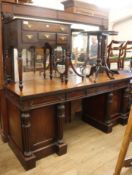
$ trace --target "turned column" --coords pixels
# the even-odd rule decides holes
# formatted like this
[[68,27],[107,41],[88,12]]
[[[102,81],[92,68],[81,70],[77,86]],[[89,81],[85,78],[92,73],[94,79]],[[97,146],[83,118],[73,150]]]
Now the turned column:
[[65,116],[65,105],[63,104],[58,104],[57,107],[57,151],[56,151],[58,155],[61,155],[66,153],[67,151],[67,145],[64,143],[63,138],[63,134],[64,126],[63,128]]
[[107,94],[106,106],[105,119],[106,128],[106,132],[108,132],[108,133],[112,131],[111,115],[112,106],[113,92],[111,92]]
[[22,112],[21,115],[21,122],[22,136],[23,152],[23,160],[20,160],[26,170],[28,170],[35,167],[36,165],[36,157],[33,153],[31,149],[31,120],[30,122],[31,116],[29,112]]
[[22,113],[21,114],[22,128],[22,134],[23,142],[23,146],[24,156],[28,157],[32,155],[31,148],[31,144],[30,137],[31,139],[30,132],[31,128],[30,115],[28,112],[24,112]]
[[125,88],[123,91],[123,95],[122,100],[121,110],[120,123],[124,125],[125,124],[127,123],[128,115],[129,101],[129,88]]
[[66,66],[65,69],[65,83],[69,82],[68,81],[68,76],[69,66],[70,52],[68,51],[66,51],[66,59],[65,63],[66,61],[65,66]]
[[19,87],[21,91],[23,88],[23,83],[22,74],[23,70],[22,72],[23,67],[22,56],[22,49],[18,49],[18,67],[19,81]]

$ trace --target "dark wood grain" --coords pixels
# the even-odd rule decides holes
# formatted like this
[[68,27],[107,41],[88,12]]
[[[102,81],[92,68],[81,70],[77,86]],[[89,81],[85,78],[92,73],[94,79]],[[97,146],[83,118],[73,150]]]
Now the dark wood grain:
[[8,141],[8,133],[9,129],[8,124],[8,120],[7,116],[8,118],[7,111],[7,106],[5,94],[4,90],[0,90],[0,115],[1,129],[1,136],[3,141],[6,142]]
[[3,49],[2,44],[2,37],[3,39],[2,32],[2,20],[1,7],[1,1],[0,3],[0,89],[4,88],[3,87],[3,54],[2,47]]

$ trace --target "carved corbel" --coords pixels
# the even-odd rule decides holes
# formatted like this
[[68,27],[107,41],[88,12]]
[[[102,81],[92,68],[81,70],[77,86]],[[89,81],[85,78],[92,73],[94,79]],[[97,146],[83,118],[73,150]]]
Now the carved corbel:
[[2,19],[4,23],[5,23],[9,22],[13,20],[14,16],[12,13],[4,13],[3,11],[2,15]]

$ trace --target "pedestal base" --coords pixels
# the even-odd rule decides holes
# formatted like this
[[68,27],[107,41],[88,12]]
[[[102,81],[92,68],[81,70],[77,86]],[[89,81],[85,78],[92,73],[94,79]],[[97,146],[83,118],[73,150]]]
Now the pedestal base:
[[56,153],[60,156],[66,153],[67,153],[67,144],[63,143],[64,144],[57,144],[56,147]]
[[113,127],[112,123],[107,124],[102,122],[100,122],[93,118],[85,115],[83,115],[83,120],[93,126],[101,130],[106,133],[108,133],[112,132],[112,125]]
[[101,72],[105,72],[110,79],[114,79],[113,74],[113,73],[107,66],[97,65],[96,66],[92,66],[89,74],[85,76],[89,78],[91,76],[95,74],[95,77],[94,82],[96,82],[97,77],[100,72],[103,73]]

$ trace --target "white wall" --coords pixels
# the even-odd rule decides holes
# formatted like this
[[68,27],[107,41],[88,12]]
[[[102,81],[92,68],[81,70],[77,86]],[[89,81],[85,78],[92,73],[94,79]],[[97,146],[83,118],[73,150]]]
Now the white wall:
[[119,23],[115,23],[113,26],[113,30],[115,30],[119,32],[118,37],[117,35],[117,39],[124,40],[132,40],[132,15],[131,18],[126,19],[126,20]]
[[132,40],[132,6],[127,6],[129,7],[123,8],[114,9],[110,11],[109,20],[109,30],[114,30],[119,32],[119,34],[117,36],[113,37],[112,38],[120,40]]

